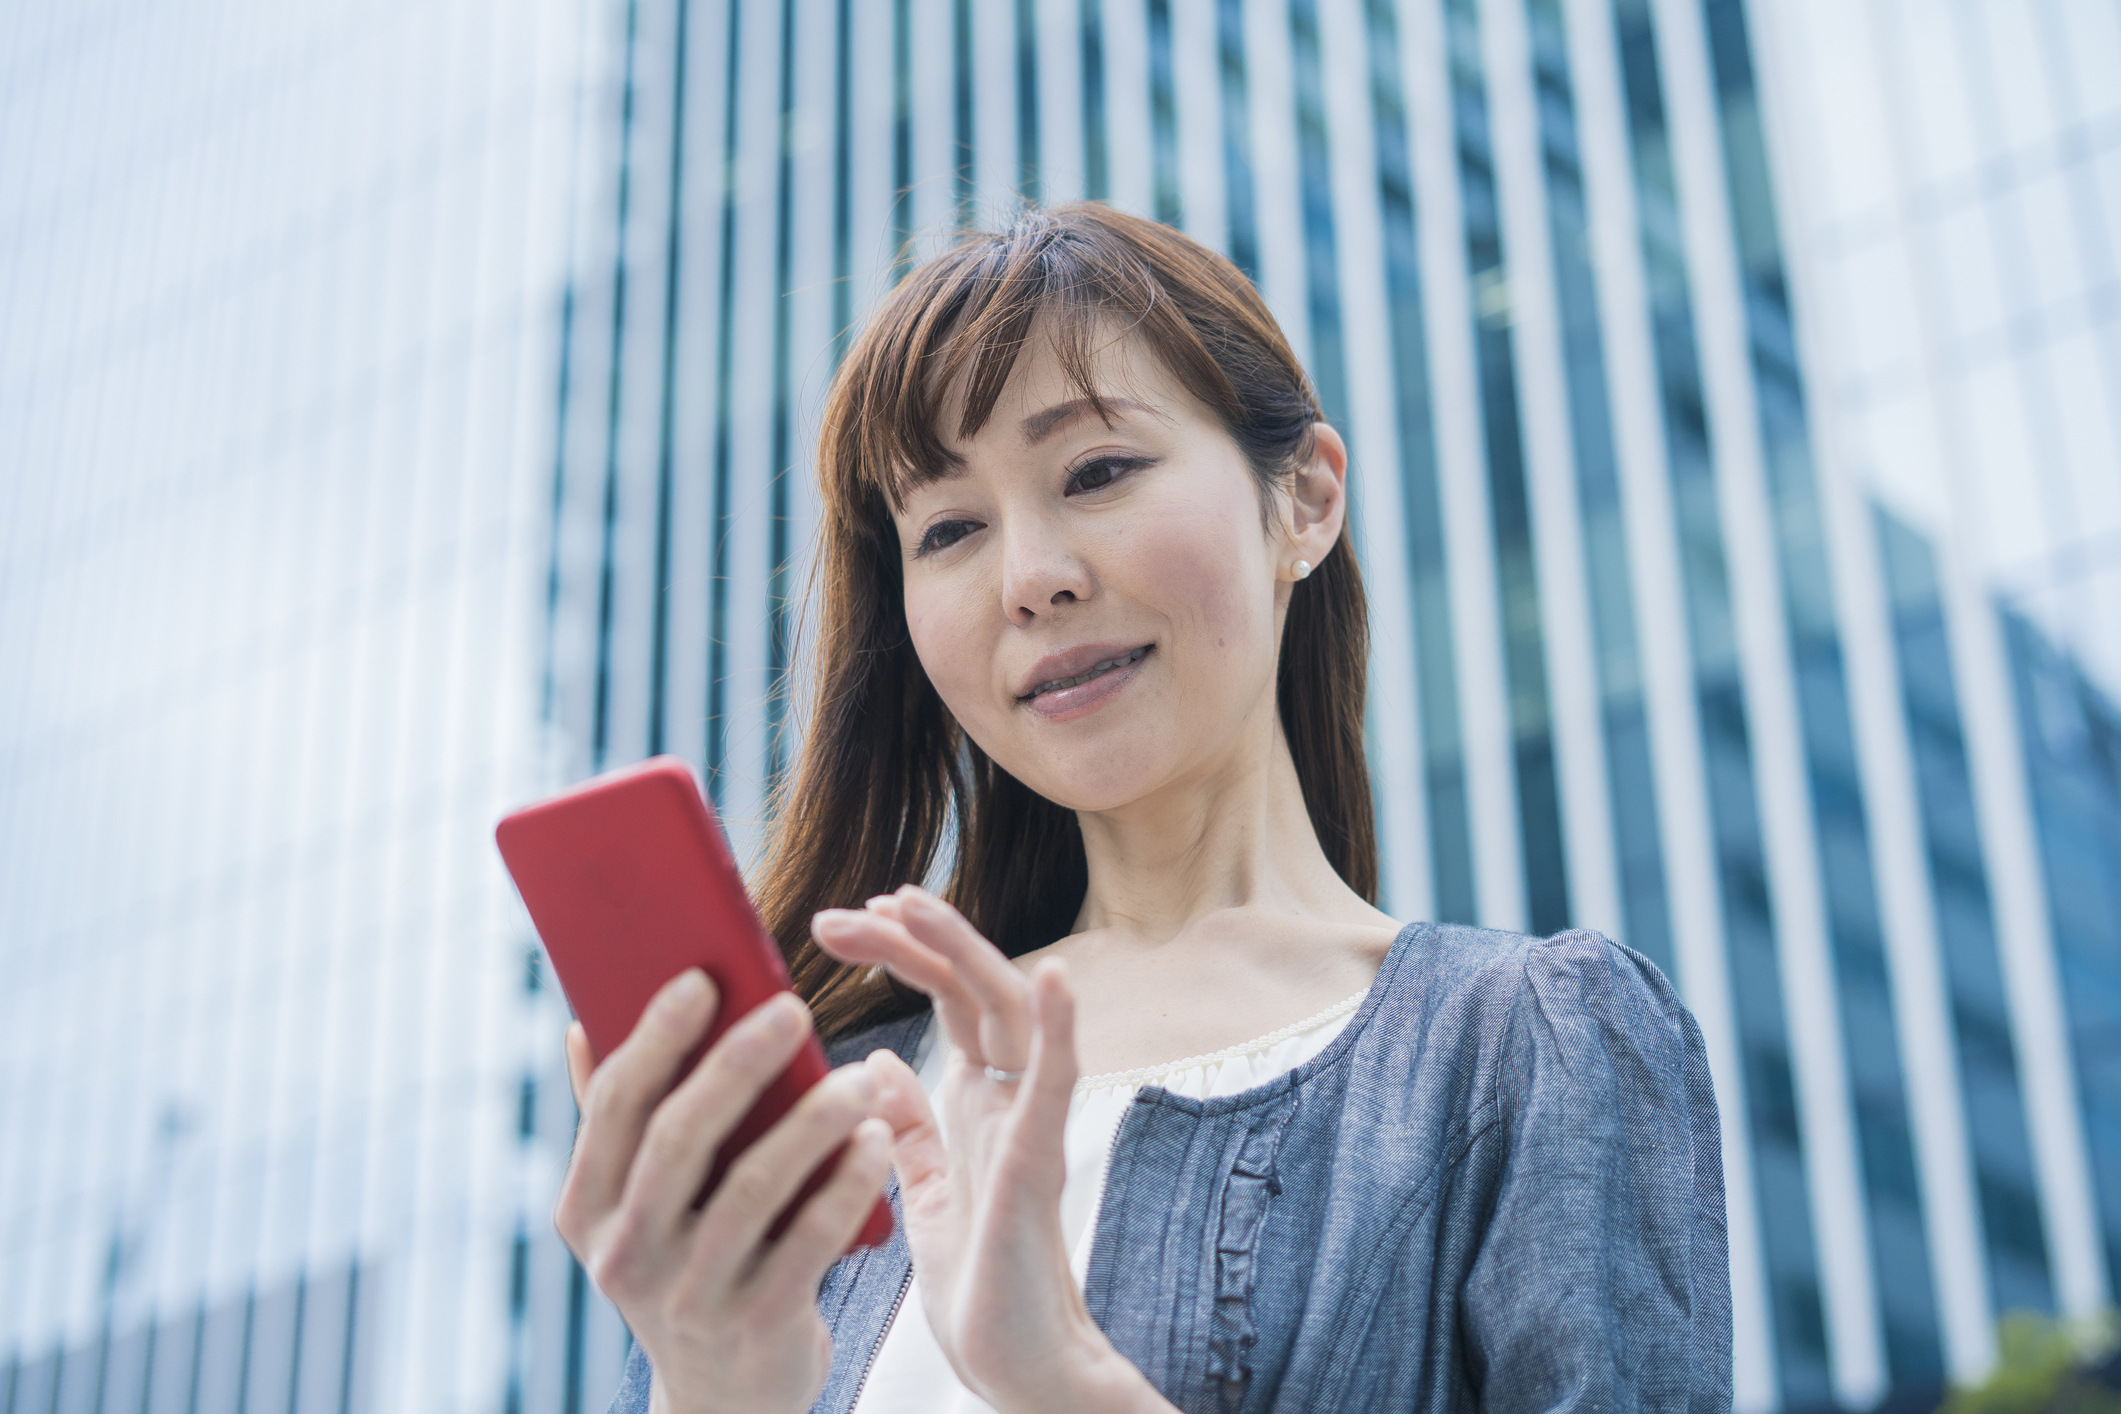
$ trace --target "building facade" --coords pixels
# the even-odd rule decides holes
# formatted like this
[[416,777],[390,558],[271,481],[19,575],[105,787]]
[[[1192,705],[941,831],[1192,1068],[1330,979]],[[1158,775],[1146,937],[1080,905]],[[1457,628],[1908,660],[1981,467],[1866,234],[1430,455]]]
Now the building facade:
[[556,343],[592,7],[568,0],[428,0],[303,4],[111,0],[0,13],[0,975],[0,1409],[13,1414],[355,1414],[499,1409],[512,1365],[508,1259],[526,1188],[552,1189],[516,1140],[525,1056],[555,1044],[559,1022],[524,1004],[526,926],[489,842],[495,816],[548,783],[536,686]]

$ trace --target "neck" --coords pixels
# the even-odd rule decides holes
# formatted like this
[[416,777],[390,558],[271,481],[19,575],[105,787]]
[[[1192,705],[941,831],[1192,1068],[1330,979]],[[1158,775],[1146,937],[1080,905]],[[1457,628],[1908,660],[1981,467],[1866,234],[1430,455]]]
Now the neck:
[[1088,868],[1088,886],[1076,930],[1106,930],[1127,940],[1152,945],[1172,940],[1209,915],[1240,909],[1281,916],[1347,919],[1377,915],[1347,887],[1328,862],[1309,819],[1292,756],[1276,719],[1268,716],[1269,743],[1250,743],[1213,769],[1113,811],[1079,812]]

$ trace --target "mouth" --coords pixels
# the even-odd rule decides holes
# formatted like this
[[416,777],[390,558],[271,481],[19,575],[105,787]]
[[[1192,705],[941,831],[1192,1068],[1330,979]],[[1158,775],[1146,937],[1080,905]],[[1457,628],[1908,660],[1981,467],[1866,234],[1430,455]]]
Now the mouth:
[[1102,657],[1076,671],[1043,679],[1018,697],[1019,703],[1029,705],[1050,694],[1066,693],[1113,674],[1122,672],[1141,662],[1154,648],[1154,644],[1144,644],[1123,652]]

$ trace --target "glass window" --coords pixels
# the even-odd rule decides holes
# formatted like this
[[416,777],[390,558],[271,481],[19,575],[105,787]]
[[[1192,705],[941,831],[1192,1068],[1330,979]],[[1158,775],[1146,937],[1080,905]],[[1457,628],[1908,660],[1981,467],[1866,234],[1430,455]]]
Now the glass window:
[[1895,237],[1868,244],[1845,255],[1832,266],[1835,298],[1832,308],[1823,311],[1844,350],[1841,362],[1869,388],[1914,377],[1918,354],[1916,312],[1906,245]]
[[1999,362],[1971,373],[1958,384],[1958,399],[1963,406],[1982,511],[1979,522],[1984,528],[1991,566],[2018,565],[2041,554],[2049,540],[2045,518],[2047,495],[2028,433],[2015,368]]
[[2084,313],[2077,307],[2087,294],[2088,279],[2080,241],[2080,230],[2068,185],[2081,174],[2066,167],[2029,176],[2012,196],[2025,236],[2030,292],[2036,303],[2035,310],[2012,311],[2013,315],[2041,312],[2058,321],[2076,322]]
[[1903,6],[1897,36],[1905,53],[1896,74],[1907,87],[1906,101],[1912,104],[1920,173],[1909,174],[1933,183],[1966,173],[1979,160],[1973,111],[1962,67],[1963,48],[1954,33],[1963,23],[1957,11],[1941,11],[1925,5]]
[[[1991,85],[1994,99],[1994,125],[1979,134],[1985,155],[2021,154],[2052,139],[2061,125],[2053,77],[2040,53],[2043,6],[2014,3],[1989,4],[1981,8],[1978,21],[1966,24],[1966,36],[1979,47],[1973,51],[1987,71],[1984,81]],[[2111,72],[2102,89],[2114,86]]]
[[2057,49],[2056,60],[2070,75],[2075,121],[2084,123],[2121,113],[2121,84],[2115,81],[2121,73],[2121,9],[2106,0],[2060,0],[2037,8],[2049,27],[2049,43]]
[[1849,414],[1854,444],[1860,448],[1860,469],[1876,494],[1919,524],[1949,524],[1952,512],[1951,492],[1938,433],[1939,423],[1933,401],[1926,388],[1879,400]]
[[1958,204],[1931,225],[1945,286],[1944,303],[1951,335],[1959,347],[1953,351],[1965,356],[1973,351],[1968,345],[1997,329],[2007,313],[1999,277],[1999,269],[1988,210],[1981,203]]

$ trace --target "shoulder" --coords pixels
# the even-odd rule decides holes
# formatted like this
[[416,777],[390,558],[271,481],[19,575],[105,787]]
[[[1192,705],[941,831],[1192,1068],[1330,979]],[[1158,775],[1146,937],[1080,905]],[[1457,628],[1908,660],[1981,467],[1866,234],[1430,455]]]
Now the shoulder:
[[824,1046],[828,1062],[835,1067],[859,1060],[879,1049],[891,1049],[910,1064],[933,1014],[930,1010],[924,1009],[910,1016],[901,1017],[826,1040]]
[[1493,1015],[1527,1006],[1646,1023],[1669,1022],[1686,1013],[1669,980],[1648,958],[1589,929],[1576,929],[1541,937],[1461,925],[1415,924],[1422,936],[1407,939],[1406,957],[1388,981],[1403,1005],[1456,1010],[1471,1009]]
[[1506,1092],[1584,1072],[1622,1069],[1675,1079],[1703,1061],[1699,1030],[1668,979],[1648,958],[1591,930],[1572,930],[1541,937],[1456,925],[1419,925],[1420,935],[1404,939],[1390,974],[1385,1002],[1395,1022],[1387,1028],[1433,1055],[1440,1044],[1458,1053],[1465,1068]]

